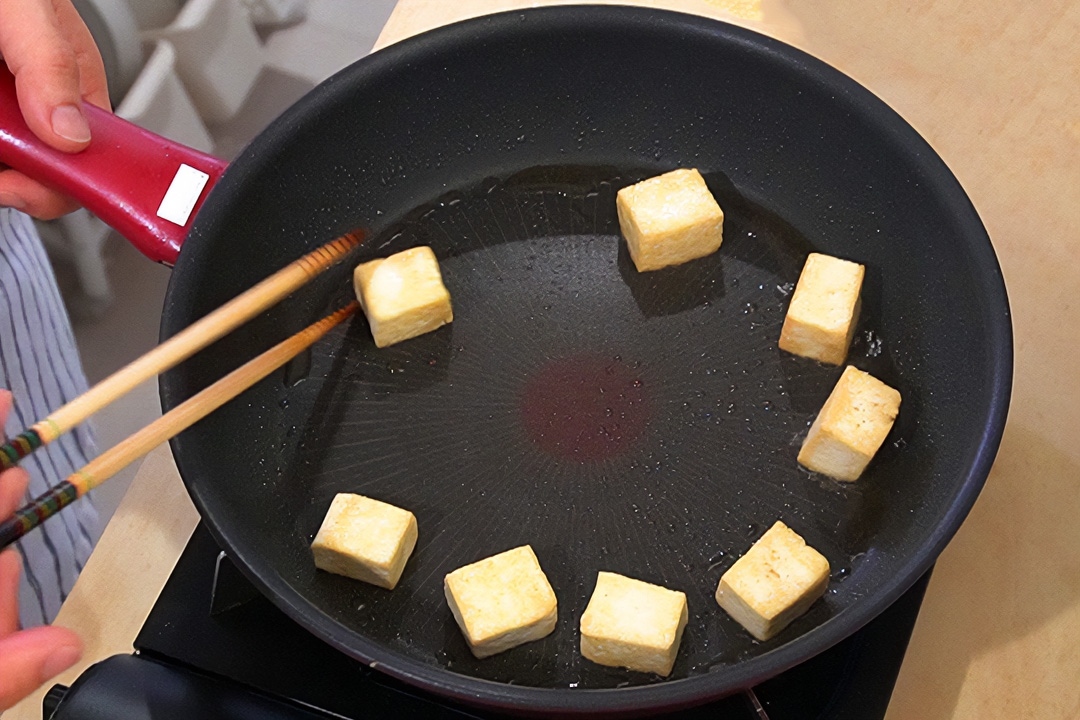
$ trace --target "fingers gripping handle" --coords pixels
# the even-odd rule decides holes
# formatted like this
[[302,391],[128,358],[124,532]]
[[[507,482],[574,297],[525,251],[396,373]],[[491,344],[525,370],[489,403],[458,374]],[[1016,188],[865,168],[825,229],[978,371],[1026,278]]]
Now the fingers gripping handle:
[[86,150],[75,154],[63,153],[48,146],[29,130],[19,110],[14,77],[0,61],[0,163],[18,170],[31,178],[71,196],[123,235],[152,260],[170,265],[174,264],[192,221],[210,189],[227,167],[225,162],[154,134],[87,103],[83,108],[91,128],[92,140]]

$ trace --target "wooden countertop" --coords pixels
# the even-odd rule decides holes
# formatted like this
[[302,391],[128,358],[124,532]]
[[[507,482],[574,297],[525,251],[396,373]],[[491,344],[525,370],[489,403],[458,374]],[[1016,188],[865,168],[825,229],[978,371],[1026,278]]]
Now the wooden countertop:
[[[1019,718],[1080,719],[1080,444],[1074,440],[1080,428],[1080,326],[1073,314],[1080,309],[1080,3],[1064,0],[1007,3],[984,0],[882,0],[860,3],[849,0],[655,0],[633,3],[692,12],[742,24],[798,46],[849,74],[895,108],[937,149],[967,190],[991,235],[1004,272],[1014,316],[1016,359],[1012,409],[998,459],[972,514],[941,557],[931,582],[889,709],[888,720]],[[58,679],[69,684],[88,663],[131,649],[133,639],[197,520],[165,448],[149,456],[56,621],[81,633],[88,647],[82,664]],[[515,0],[400,0],[376,47],[446,23],[489,12],[548,4]],[[5,718],[40,718],[40,693],[11,711]]]

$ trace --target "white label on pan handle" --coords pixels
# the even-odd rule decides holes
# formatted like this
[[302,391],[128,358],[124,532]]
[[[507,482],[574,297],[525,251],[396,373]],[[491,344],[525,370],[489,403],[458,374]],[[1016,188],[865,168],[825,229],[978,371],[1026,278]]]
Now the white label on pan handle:
[[186,164],[181,164],[173,179],[171,184],[163,199],[157,212],[159,217],[181,226],[186,224],[196,203],[209,179],[209,175]]

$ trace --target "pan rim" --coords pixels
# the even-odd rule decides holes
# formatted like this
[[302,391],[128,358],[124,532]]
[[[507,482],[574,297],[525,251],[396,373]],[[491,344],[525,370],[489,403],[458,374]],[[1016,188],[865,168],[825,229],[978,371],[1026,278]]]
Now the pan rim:
[[[1011,316],[1003,276],[990,239],[972,203],[946,164],[910,124],[876,95],[839,70],[797,48],[748,29],[701,16],[658,9],[623,6],[577,5],[535,8],[483,16],[448,25],[396,43],[355,63],[325,82],[274,121],[270,128],[294,125],[334,96],[327,88],[338,80],[377,76],[397,64],[408,61],[415,51],[454,47],[490,33],[511,32],[525,20],[578,26],[586,23],[635,27],[661,24],[690,33],[715,35],[787,67],[800,78],[827,88],[916,157],[921,172],[942,204],[950,209],[975,266],[973,272],[988,299],[986,315],[990,377],[988,412],[973,461],[951,504],[925,542],[900,571],[868,601],[849,607],[810,631],[770,651],[719,672],[624,688],[578,689],[517,686],[458,674],[445,668],[420,662],[357,634],[318,611],[276,573],[256,573],[228,536],[194,485],[186,479],[192,471],[183,435],[170,441],[177,466],[193,500],[216,542],[234,558],[246,577],[291,618],[335,648],[399,680],[456,701],[511,712],[575,714],[588,712],[641,713],[657,709],[674,710],[715,700],[768,679],[824,651],[854,633],[891,605],[928,570],[968,515],[990,471],[1005,427],[1011,393],[1013,360]],[[199,262],[185,244],[170,282],[161,327],[162,339],[182,329],[167,310],[185,267]],[[158,382],[164,410],[182,401],[182,388],[166,373]],[[227,204],[228,183],[220,182],[223,192],[212,192],[205,206]],[[250,145],[234,164],[240,173],[255,154]],[[222,180],[227,180],[234,166],[230,166]]]

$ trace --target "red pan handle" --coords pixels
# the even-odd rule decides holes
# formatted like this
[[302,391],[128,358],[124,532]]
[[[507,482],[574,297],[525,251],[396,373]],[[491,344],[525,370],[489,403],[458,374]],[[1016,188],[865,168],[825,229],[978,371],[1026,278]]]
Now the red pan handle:
[[14,78],[4,63],[0,62],[0,162],[74,198],[125,237],[150,259],[172,266],[176,260],[193,218],[210,190],[227,166],[225,162],[159,136],[89,104],[82,105],[91,129],[92,141],[83,152],[70,154],[53,149],[36,137],[26,125],[18,106]]

